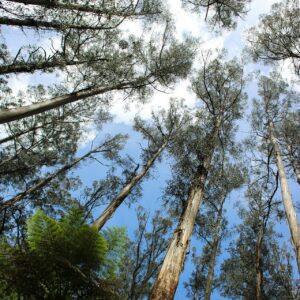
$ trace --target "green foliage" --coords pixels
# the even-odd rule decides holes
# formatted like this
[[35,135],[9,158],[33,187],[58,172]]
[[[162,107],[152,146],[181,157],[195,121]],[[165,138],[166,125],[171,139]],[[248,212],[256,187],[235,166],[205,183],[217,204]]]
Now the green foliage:
[[3,243],[0,259],[1,270],[0,279],[0,291],[9,297],[15,293],[29,298],[58,299],[73,299],[77,297],[85,299],[118,299],[113,290],[113,279],[126,247],[127,236],[125,228],[112,228],[105,231],[102,237],[95,228],[83,223],[84,217],[84,211],[78,207],[74,207],[58,221],[47,216],[40,210],[28,220],[27,249],[22,249],[11,246],[7,243]]
[[298,1],[292,0],[284,0],[280,2],[273,4],[270,14],[262,16],[259,24],[250,30],[248,39],[250,43],[250,45],[247,50],[255,61],[261,60],[266,63],[274,63],[281,60],[290,59],[294,65],[296,73],[299,75],[299,62],[300,52],[298,47],[300,40],[299,36],[300,22],[300,6]]
[[205,21],[214,28],[219,28],[234,29],[237,24],[236,18],[242,18],[247,12],[247,6],[252,0],[213,0],[215,1],[207,0],[182,0],[183,5],[188,7],[194,10],[205,13]]

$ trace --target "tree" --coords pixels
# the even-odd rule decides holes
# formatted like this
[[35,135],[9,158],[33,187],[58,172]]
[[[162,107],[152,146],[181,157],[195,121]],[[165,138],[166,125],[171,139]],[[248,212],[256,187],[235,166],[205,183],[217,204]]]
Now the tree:
[[120,299],[113,289],[113,279],[119,262],[122,258],[127,237],[124,228],[112,228],[103,233],[103,236],[99,235],[96,229],[82,223],[84,212],[78,208],[73,208],[59,220],[52,219],[39,210],[28,222],[27,245],[24,249],[15,248],[4,242],[1,255],[0,287],[2,295],[9,297],[16,294],[20,297],[56,299],[71,299],[77,297],[84,299],[108,299]]
[[210,169],[213,156],[218,146],[224,146],[231,143],[230,137],[233,126],[233,121],[240,117],[242,101],[245,97],[243,90],[244,82],[242,69],[239,65],[232,61],[226,63],[222,63],[222,58],[219,57],[209,62],[205,58],[203,67],[199,72],[198,76],[193,80],[192,86],[193,90],[197,96],[203,103],[203,107],[195,113],[195,120],[185,128],[187,134],[182,134],[173,151],[176,158],[177,162],[173,169],[175,180],[178,173],[185,178],[186,185],[184,191],[188,190],[184,203],[181,216],[176,229],[171,240],[164,262],[151,292],[150,299],[173,299],[178,283],[180,274],[184,263],[185,254],[192,234],[196,217],[203,198],[204,188],[208,174]]
[[170,105],[170,107],[167,111],[163,110],[156,114],[152,112],[152,121],[149,125],[140,118],[136,118],[135,121],[134,128],[143,135],[143,137],[147,140],[148,146],[142,153],[143,161],[141,168],[140,169],[139,163],[136,168],[128,177],[117,195],[111,201],[100,216],[92,223],[100,230],[111,217],[117,209],[130,194],[131,192],[148,173],[155,163],[160,157],[163,151],[169,146],[176,141],[176,139],[181,132],[181,128],[187,121],[187,117],[184,112],[184,107],[175,101]]
[[299,20],[300,12],[299,2],[294,0],[285,0],[281,2],[273,4],[270,14],[262,16],[259,24],[250,30],[248,39],[250,43],[250,47],[248,47],[248,51],[252,56],[255,61],[261,60],[267,63],[272,63],[278,61],[287,59],[291,60],[295,67],[295,71],[299,76],[299,62],[300,58],[299,43],[299,33],[300,24]]
[[[182,0],[183,5],[189,7],[194,10],[199,10],[205,8],[206,10],[205,19],[211,26],[229,29],[233,29],[237,26],[236,18],[242,18],[247,12],[246,6],[252,1],[250,0],[191,0]],[[210,17],[210,11],[212,11],[212,15]]]
[[195,269],[190,277],[188,282],[184,283],[190,299],[199,299],[210,300],[212,291],[216,284],[215,271],[216,260],[221,248],[222,240],[229,234],[227,229],[228,221],[224,214],[224,206],[226,200],[234,189],[238,189],[245,181],[246,173],[245,169],[240,165],[232,165],[223,161],[218,163],[219,158],[217,158],[213,165],[210,175],[209,175],[204,198],[205,210],[203,206],[195,222],[195,231],[194,236],[205,241],[201,257],[193,253],[193,261]]
[[299,271],[300,273],[300,240],[299,225],[296,213],[290,193],[281,150],[277,138],[277,134],[276,123],[282,121],[282,113],[283,115],[290,104],[290,99],[287,92],[285,83],[281,81],[279,75],[273,74],[272,79],[261,76],[259,83],[259,94],[261,97],[261,102],[256,104],[256,113],[260,120],[256,117],[257,122],[261,127],[267,138],[268,142],[273,149],[273,153],[276,165],[278,170],[282,196],[282,200],[285,210],[286,218],[288,222],[292,240],[294,247]]
[[231,243],[229,247],[230,258],[226,259],[222,265],[220,278],[222,295],[231,299],[297,299],[297,289],[293,277],[292,267],[290,263],[291,256],[285,247],[279,247],[278,235],[274,231],[272,221],[272,216],[277,212],[279,202],[275,200],[274,196],[278,186],[277,179],[266,173],[257,175],[249,186],[246,195],[248,201],[248,209],[241,209],[240,213],[243,223],[237,227],[238,237],[237,241]]
[[85,159],[97,153],[103,153],[105,157],[111,159],[115,158],[117,151],[119,151],[122,146],[122,144],[126,138],[126,136],[119,135],[109,138],[99,146],[92,149],[84,155],[63,166],[63,167],[47,176],[42,179],[30,187],[26,190],[18,194],[12,198],[3,202],[0,207],[0,212],[14,205],[18,202],[22,200],[29,195],[33,194],[38,190],[42,188],[46,185],[56,177],[68,171]]
[[136,42],[133,39],[128,46],[126,51],[132,53],[131,57],[124,60],[124,55],[111,61],[105,68],[103,65],[99,71],[99,65],[92,66],[88,69],[83,70],[80,74],[73,72],[73,84],[75,87],[73,91],[55,96],[50,99],[36,99],[36,103],[15,108],[9,109],[4,109],[0,111],[0,122],[1,124],[31,116],[68,104],[84,99],[105,94],[114,91],[126,91],[130,94],[135,92],[139,92],[141,96],[145,94],[145,88],[158,85],[168,87],[180,77],[186,77],[191,66],[193,49],[191,39],[181,43],[176,42],[170,35],[169,30],[169,26],[167,26],[163,39],[160,45],[152,40],[148,47],[140,41]]
[[283,147],[284,155],[286,155],[288,159],[289,163],[293,170],[297,181],[300,186],[300,146],[298,141],[300,140],[299,131],[300,133],[299,126],[299,111],[295,112],[290,112],[283,121],[279,128],[280,132],[280,136],[282,136],[281,142],[283,143]]
[[129,241],[129,247],[123,260],[118,277],[121,283],[120,294],[123,295],[124,299],[133,300],[137,300],[149,296],[152,283],[156,276],[163,261],[163,256],[168,246],[168,236],[171,231],[172,223],[170,219],[166,216],[161,216],[161,211],[156,211],[151,219],[149,214],[140,205],[137,209],[138,228],[135,233],[134,239]]

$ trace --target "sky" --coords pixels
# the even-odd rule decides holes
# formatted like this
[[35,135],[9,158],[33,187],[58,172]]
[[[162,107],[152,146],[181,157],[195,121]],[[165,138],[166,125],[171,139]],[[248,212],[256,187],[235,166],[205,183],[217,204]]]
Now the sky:
[[[239,20],[235,31],[225,31],[218,35],[210,32],[204,21],[204,16],[184,11],[181,7],[180,0],[167,0],[176,25],[176,37],[181,40],[187,33],[201,40],[199,48],[203,51],[227,49],[229,59],[235,57],[241,58],[246,41],[246,30],[257,24],[260,15],[269,11],[272,4],[279,1],[269,0],[253,0],[249,8],[249,12],[243,20]],[[182,80],[175,88],[164,93],[155,92],[151,100],[145,104],[122,102],[117,97],[110,109],[115,121],[104,126],[102,132],[98,133],[95,128],[90,126],[86,128],[86,135],[82,140],[78,155],[88,151],[93,140],[101,140],[105,134],[129,133],[130,137],[123,153],[129,153],[137,158],[139,158],[141,137],[131,129],[132,119],[137,115],[145,119],[150,118],[151,110],[156,110],[168,107],[169,99],[173,97],[186,99],[188,105],[193,106],[196,100],[194,95],[189,92],[189,80]],[[165,183],[171,176],[169,164],[165,161],[157,164],[151,172],[151,178],[143,183],[143,197],[130,207],[122,205],[109,222],[107,226],[127,226],[129,234],[132,238],[136,225],[135,208],[139,205],[143,205],[152,213],[160,206],[161,198]],[[94,162],[86,162],[84,166],[73,173],[82,177],[84,185],[90,185],[94,181],[105,175],[105,168]],[[26,44],[32,37],[25,31],[7,29],[3,27],[2,32],[10,49],[16,52],[20,44]],[[12,78],[9,83],[15,94],[20,90],[25,90],[28,84],[38,84],[41,80],[39,74],[33,75],[19,75]],[[175,300],[181,300],[186,299],[186,292],[183,287],[183,283],[192,271],[192,265],[188,259],[181,277]],[[231,196],[227,205],[228,215],[234,223],[240,220],[229,213],[236,205],[237,199],[243,199],[243,191],[238,191]],[[288,61],[279,66],[280,73],[289,81],[296,80]],[[249,63],[244,66],[246,74],[259,69],[264,74],[270,73],[271,67]],[[237,133],[238,140],[242,138],[250,131],[246,120],[242,120]],[[45,47],[55,46],[57,39],[52,36],[42,36],[42,42]],[[57,77],[52,74],[43,75],[42,83],[51,83],[61,80],[64,76]],[[256,87],[254,82],[247,86],[249,101],[256,96]],[[129,24],[127,30],[138,34],[142,34],[141,28],[136,27],[136,24]],[[299,196],[299,186],[293,184],[291,189],[294,197]],[[221,297],[218,293],[214,293],[212,300],[227,299]],[[284,234],[289,235],[284,221],[281,225]],[[218,269],[225,256],[221,256],[217,261]],[[200,65],[194,65],[196,70]],[[194,242],[196,246],[201,244]],[[101,211],[100,209],[95,215]]]

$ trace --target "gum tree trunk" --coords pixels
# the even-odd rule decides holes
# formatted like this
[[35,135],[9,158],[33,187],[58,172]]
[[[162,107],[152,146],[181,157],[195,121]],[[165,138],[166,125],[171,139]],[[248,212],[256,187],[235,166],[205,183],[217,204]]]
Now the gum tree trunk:
[[111,29],[115,27],[97,26],[93,26],[76,24],[72,24],[53,22],[49,22],[40,20],[36,20],[31,18],[22,19],[18,19],[5,17],[0,17],[0,24],[11,26],[27,27],[31,27],[36,28],[47,30],[62,30],[68,28],[84,30],[96,30]]
[[210,148],[207,153],[202,162],[200,162],[191,187],[187,201],[187,204],[180,219],[176,229],[173,234],[172,240],[168,249],[163,263],[152,289],[149,300],[173,300],[178,285],[180,274],[184,264],[185,256],[194,227],[197,214],[202,203],[205,183],[211,163],[222,119],[218,117],[209,140]]
[[193,229],[196,217],[203,198],[204,186],[207,176],[207,172],[206,170],[210,163],[210,158],[207,158],[204,164],[204,168],[199,173],[199,175],[192,187],[188,199],[187,205],[178,225],[173,235],[172,240],[166,255],[161,269],[154,285],[149,300],[171,300],[173,299],[178,285],[180,274],[182,270],[186,252]]
[[262,300],[263,283],[263,279],[262,262],[262,244],[264,231],[263,228],[263,224],[258,233],[258,236],[256,246],[255,266],[256,272],[256,300]]
[[214,236],[212,246],[212,252],[210,257],[208,273],[205,290],[204,299],[205,300],[209,300],[211,299],[212,285],[214,277],[214,272],[216,259],[220,241],[220,230],[222,218],[223,210],[223,206],[225,201],[225,197],[224,197],[221,202],[221,206],[219,209],[216,223],[215,228]]
[[105,14],[116,16],[124,17],[137,16],[152,15],[161,13],[160,11],[154,12],[136,12],[134,11],[137,7],[139,2],[138,0],[136,4],[132,9],[132,11],[120,10],[114,8],[108,9],[102,9],[98,7],[92,5],[93,2],[91,0],[91,5],[84,5],[68,3],[63,3],[63,1],[53,0],[6,0],[14,3],[21,3],[27,5],[33,5],[42,6],[48,9],[65,9],[72,10],[80,12],[88,13],[92,13],[100,15]]
[[[87,63],[93,63],[101,61],[106,61],[106,59],[102,59],[98,58],[100,59],[91,59],[90,61],[86,60],[78,61],[70,61],[62,59],[61,60],[57,59],[49,59],[48,61],[37,63],[25,63],[27,62],[21,63],[16,63],[9,65],[1,65],[0,68],[0,74],[19,73],[32,73],[35,71],[39,70],[43,70],[57,68],[62,68],[66,66],[72,66],[81,65]],[[1,21],[0,19],[0,23],[1,25]]]
[[126,184],[120,192],[106,208],[102,214],[95,220],[93,224],[97,229],[99,232],[105,224],[112,216],[117,209],[123,202],[125,200],[132,190],[142,179],[148,172],[156,160],[161,154],[166,147],[167,146],[167,142],[165,142],[155,153],[147,162],[143,167],[141,171],[131,179],[129,183]]
[[20,201],[25,197],[35,192],[45,186],[49,183],[55,178],[59,175],[69,170],[76,165],[86,158],[93,154],[97,152],[101,152],[100,148],[103,146],[101,146],[94,149],[93,149],[84,155],[74,160],[70,163],[64,166],[55,172],[44,178],[35,184],[24,191],[18,194],[12,198],[6,201],[0,205],[0,212],[12,206],[16,203]]
[[210,139],[211,147],[206,156],[198,167],[197,173],[195,176],[194,182],[192,183],[190,192],[187,200],[187,204],[181,217],[178,225],[174,233],[163,263],[160,271],[152,289],[149,300],[173,300],[178,285],[179,279],[184,263],[186,253],[193,230],[196,217],[202,202],[204,192],[204,188],[212,158],[216,141],[218,136],[218,132],[220,125],[220,120],[218,120],[212,134],[212,138]]
[[297,259],[298,271],[300,274],[300,228],[295,210],[291,196],[285,171],[281,153],[279,146],[275,137],[273,121],[269,119],[268,121],[269,137],[274,149],[275,153],[276,162],[278,170],[281,188],[282,197],[283,205],[284,203],[285,212],[289,227],[293,244],[295,251],[296,257]]
[[83,89],[79,91],[55,97],[51,99],[47,100],[41,100],[40,102],[24,106],[18,108],[8,109],[4,109],[0,111],[0,124],[9,122],[38,114],[61,106],[66,104],[75,102],[79,100],[98,95],[114,90],[121,90],[136,87],[144,86],[147,79],[146,77],[141,84],[141,79],[127,82],[120,83],[116,85],[107,87],[99,87]]

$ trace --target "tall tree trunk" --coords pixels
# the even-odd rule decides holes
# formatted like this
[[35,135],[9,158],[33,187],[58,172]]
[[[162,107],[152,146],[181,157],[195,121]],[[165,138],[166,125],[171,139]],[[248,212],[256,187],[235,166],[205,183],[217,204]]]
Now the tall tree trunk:
[[300,273],[300,227],[298,222],[297,217],[293,203],[289,189],[288,184],[281,153],[279,146],[275,137],[275,133],[273,121],[269,118],[268,123],[269,133],[269,137],[274,149],[275,153],[276,162],[278,170],[281,188],[282,197],[283,205],[284,203],[285,212],[289,227],[296,255],[298,268],[298,272]]
[[18,108],[8,109],[4,109],[0,111],[0,124],[9,122],[38,114],[52,109],[57,108],[63,105],[75,102],[79,100],[98,95],[111,91],[116,90],[123,90],[134,87],[136,88],[144,86],[147,84],[147,80],[150,76],[150,75],[142,79],[144,80],[138,79],[134,80],[117,84],[112,86],[104,87],[92,87],[80,90],[76,92],[71,93],[60,96],[58,96],[48,100],[42,100],[37,103],[32,104],[24,106]]
[[212,244],[212,250],[209,262],[208,277],[207,275],[206,285],[205,289],[204,300],[210,300],[211,296],[213,279],[214,279],[214,274],[215,264],[219,246],[220,238],[220,230],[223,212],[223,206],[226,198],[224,196],[222,199],[221,205],[218,211],[217,222],[216,220],[214,236]]
[[300,186],[300,169],[297,164],[292,154],[292,150],[290,145],[288,144],[287,143],[288,153],[289,160],[296,176],[297,182]]
[[36,20],[32,18],[20,19],[11,18],[5,17],[0,17],[0,24],[11,26],[28,27],[32,27],[47,30],[63,30],[67,28],[77,29],[84,30],[98,30],[111,29],[116,27],[114,26],[106,26],[102,25],[98,26],[86,25],[82,24],[82,25],[74,23],[75,24],[60,23],[53,21],[49,22],[40,20]]
[[188,247],[189,242],[194,226],[196,217],[203,198],[205,183],[210,166],[213,153],[214,145],[218,130],[215,129],[212,140],[211,141],[213,146],[211,150],[203,160],[199,166],[187,200],[187,204],[181,217],[178,225],[174,233],[163,263],[160,271],[152,289],[149,300],[171,300],[173,299],[178,285],[179,279],[184,263],[186,251]]
[[131,191],[136,185],[147,173],[156,160],[160,155],[167,145],[167,141],[163,143],[163,144],[147,162],[143,167],[141,171],[131,179],[129,183],[126,184],[120,192],[107,207],[101,215],[95,220],[93,224],[97,229],[99,231],[111,217],[117,209],[120,206],[130,193]]
[[87,63],[91,63],[89,64],[95,63],[101,61],[106,61],[106,59],[102,59],[98,58],[100,59],[83,60],[79,61],[70,60],[70,61],[62,59],[50,59],[47,61],[36,63],[27,62],[21,63],[14,63],[10,65],[0,65],[0,74],[19,73],[33,73],[34,71],[50,69],[57,68],[63,68],[67,66],[72,66],[81,65]]
[[260,229],[259,229],[256,246],[255,266],[256,272],[256,300],[262,300],[263,286],[263,280],[262,261],[262,244],[264,231],[263,224],[262,224]]
[[[0,139],[0,144],[8,142],[14,140],[19,137],[26,134],[39,129],[43,128],[45,126],[35,126],[33,127],[32,127],[27,130],[17,133],[11,135],[4,138]],[[1,162],[0,164],[1,166]]]
[[6,201],[0,205],[0,212],[12,206],[16,203],[20,201],[25,197],[32,194],[48,184],[49,183],[55,178],[59,175],[69,170],[83,160],[93,154],[99,152],[104,151],[106,150],[101,150],[102,145],[100,146],[89,151],[89,152],[82,156],[72,161],[71,163],[67,164],[55,172],[49,175],[38,182],[24,191],[18,194],[12,198]]
[[88,13],[92,13],[100,15],[105,14],[116,16],[124,17],[137,16],[141,16],[160,13],[160,11],[149,13],[141,11],[142,12],[135,12],[135,10],[139,1],[136,1],[136,5],[128,11],[120,9],[113,8],[109,9],[102,9],[98,7],[91,5],[85,5],[75,4],[69,3],[65,3],[61,1],[53,0],[8,0],[6,1],[17,3],[21,3],[27,5],[33,5],[42,6],[49,9],[65,9]]

